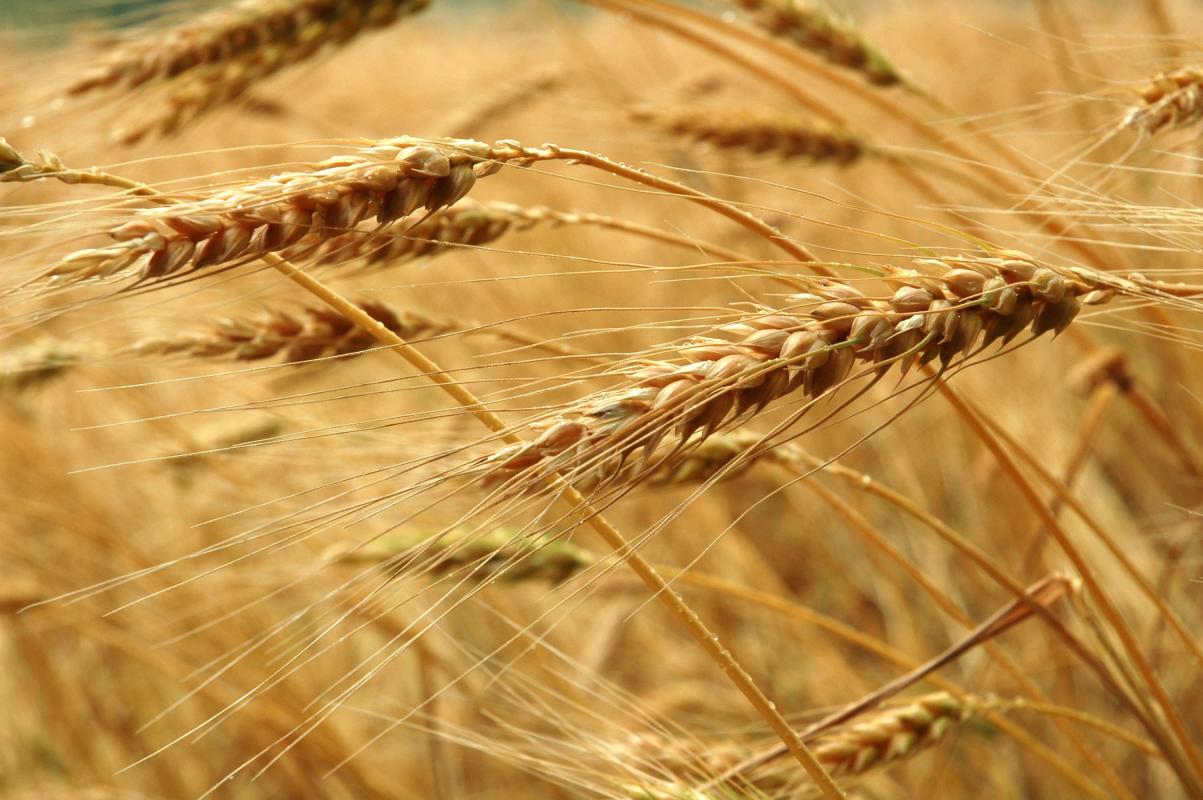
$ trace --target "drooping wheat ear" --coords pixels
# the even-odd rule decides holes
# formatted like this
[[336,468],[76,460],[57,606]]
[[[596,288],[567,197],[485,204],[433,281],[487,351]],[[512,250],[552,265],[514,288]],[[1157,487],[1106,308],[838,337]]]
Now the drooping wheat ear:
[[238,60],[250,65],[257,59],[274,69],[307,58],[326,45],[341,45],[365,30],[390,24],[398,18],[423,10],[430,0],[241,0],[232,5],[199,16],[167,31],[149,31],[141,38],[117,49],[67,88],[68,94],[77,95],[108,87],[133,88],[153,80],[166,80]]
[[868,367],[866,374],[880,374],[896,363],[905,374],[911,365],[939,360],[943,365],[999,341],[1007,343],[1026,330],[1034,336],[1067,328],[1083,304],[1105,303],[1116,291],[1080,271],[1058,270],[1019,256],[917,260],[918,270],[893,270],[883,279],[896,289],[889,297],[871,298],[847,283],[817,280],[811,292],[793,296],[790,308],[754,312],[718,330],[726,337],[701,336],[667,348],[677,359],[663,360],[664,348],[635,357],[622,370],[632,381],[625,388],[597,393],[572,405],[551,422],[534,441],[501,449],[480,465],[493,471],[494,482],[540,478],[545,471],[587,475],[610,458],[624,459],[639,449],[649,456],[663,441],[683,443],[699,432],[701,441],[740,418],[750,418],[775,400],[797,393],[815,399],[847,379],[858,362]]
[[[314,305],[297,312],[277,309],[255,317],[223,318],[205,330],[138,342],[129,349],[135,355],[185,355],[197,358],[229,358],[239,361],[265,360],[283,354],[283,363],[298,363],[320,358],[358,354],[380,345],[374,337],[328,307]],[[408,310],[396,310],[375,299],[355,303],[374,319],[407,341],[460,329],[454,323],[432,319]]]
[[1136,130],[1145,135],[1152,135],[1162,131],[1191,124],[1203,118],[1203,68],[1196,66],[1187,66],[1158,76],[1138,91],[1139,104],[1129,109],[1121,121],[1119,128]]
[[497,169],[489,147],[478,142],[447,140],[441,149],[408,137],[397,137],[318,163],[310,170],[280,173],[267,180],[222,189],[198,200],[134,212],[135,219],[107,231],[115,244],[71,253],[50,270],[47,277],[60,282],[123,276],[143,281],[161,279],[186,271],[250,260],[265,254],[287,250],[303,240],[312,247],[371,218],[384,225],[421,209],[437,210],[455,203],[469,191],[479,175],[487,175]]
[[690,109],[637,109],[630,114],[635,120],[652,124],[670,134],[721,149],[741,150],[757,154],[771,154],[786,159],[805,159],[816,163],[827,162],[846,165],[858,160],[869,150],[861,139],[846,131],[800,119],[795,116],[758,109],[734,109],[722,108],[710,110]]
[[948,693],[941,692],[918,698],[907,704],[878,711],[851,725],[847,729],[817,740],[812,748],[815,755],[833,776],[855,776],[889,766],[943,740],[956,725],[969,719],[975,708]]
[[516,530],[500,528],[486,533],[459,529],[433,537],[411,535],[382,537],[360,546],[333,545],[325,555],[330,563],[356,565],[377,565],[396,574],[411,572],[436,577],[459,573],[479,582],[495,579],[507,582],[542,580],[558,585],[597,560],[590,552],[563,539],[525,534]]
[[870,84],[882,86],[894,85],[903,82],[903,77],[882,53],[867,43],[851,22],[840,18],[831,10],[806,0],[730,0],[749,13],[756,24],[772,35],[787,39],[803,49],[815,53],[830,63],[859,72]]

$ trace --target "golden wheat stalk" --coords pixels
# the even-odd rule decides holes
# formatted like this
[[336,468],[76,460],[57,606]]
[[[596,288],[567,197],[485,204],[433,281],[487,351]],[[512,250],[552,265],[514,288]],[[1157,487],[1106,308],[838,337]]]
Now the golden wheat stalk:
[[845,165],[855,162],[868,152],[868,147],[860,138],[844,130],[803,120],[793,115],[753,108],[699,110],[700,109],[638,109],[632,112],[632,119],[651,124],[667,133],[724,150],[739,150],[757,154],[770,154],[785,159],[805,159],[815,163],[828,162]]
[[[227,317],[200,331],[144,340],[133,345],[129,352],[138,355],[185,355],[197,358],[229,358],[239,361],[257,361],[283,355],[282,363],[298,363],[326,357],[355,355],[379,346],[375,338],[355,325],[351,320],[325,306],[311,305],[298,312],[276,309],[254,317]],[[408,310],[397,310],[378,300],[368,300],[355,303],[386,328],[408,340],[451,332],[462,327],[448,321],[436,320]]]
[[792,296],[792,307],[748,314],[719,330],[725,337],[703,336],[670,347],[677,360],[663,360],[663,349],[635,356],[624,370],[631,382],[626,388],[598,393],[568,407],[535,440],[502,449],[477,466],[491,472],[491,483],[550,472],[593,471],[608,458],[624,459],[638,449],[649,455],[668,437],[681,444],[699,433],[701,441],[741,417],[752,416],[775,400],[797,393],[814,399],[845,381],[859,361],[875,375],[898,363],[904,375],[911,365],[938,361],[944,365],[996,342],[1007,343],[1027,330],[1034,337],[1050,331],[1058,334],[1073,321],[1082,304],[1098,304],[1112,298],[1114,290],[1082,275],[1054,269],[1022,257],[961,258],[942,261],[922,260],[916,264],[941,274],[894,270],[885,280],[897,288],[889,298],[870,298],[849,284],[832,281],[817,283],[810,293]]
[[497,166],[489,160],[490,148],[477,142],[457,142],[441,150],[416,139],[400,137],[373,143],[350,154],[329,158],[308,170],[280,173],[264,181],[242,184],[214,192],[199,200],[175,203],[167,207],[137,211],[133,220],[106,231],[115,244],[73,252],[51,269],[47,277],[60,282],[130,275],[144,281],[289,250],[303,240],[314,246],[371,218],[383,225],[423,209],[434,211],[456,203],[471,189],[478,175],[490,174]]
[[836,16],[832,11],[807,0],[730,0],[750,14],[754,22],[771,35],[786,39],[803,49],[815,53],[830,63],[858,72],[872,85],[889,86],[903,82],[902,76],[883,54],[866,42],[853,24]]
[[[530,148],[512,140],[501,140],[491,145],[471,140],[401,137],[368,142],[352,153],[328,159],[307,170],[282,173],[264,181],[245,183],[213,192],[198,200],[180,201],[156,194],[156,201],[168,207],[135,211],[133,220],[104,231],[116,244],[77,251],[65,257],[41,277],[56,284],[121,276],[143,281],[160,279],[186,271],[296,252],[295,245],[317,248],[324,240],[350,231],[370,217],[382,226],[424,208],[431,213],[452,205],[465,196],[479,177],[492,174],[505,165],[525,167],[539,162],[561,160],[589,166],[690,200],[743,225],[820,274],[830,274],[808,250],[749,212],[694,189],[585,151],[548,144]],[[118,176],[99,174],[94,181],[154,195],[155,191]]]
[[153,80],[166,80],[233,61],[261,57],[268,58],[273,70],[308,57],[326,45],[341,45],[364,30],[388,25],[399,17],[415,13],[429,5],[429,0],[242,0],[232,5],[198,16],[166,31],[148,31],[144,36],[112,51],[106,58],[68,86],[67,93],[77,95],[108,87],[134,88]]

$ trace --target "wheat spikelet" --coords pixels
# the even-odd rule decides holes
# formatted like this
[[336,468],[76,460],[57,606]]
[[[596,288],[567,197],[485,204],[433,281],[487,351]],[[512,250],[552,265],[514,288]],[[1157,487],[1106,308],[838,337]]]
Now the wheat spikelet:
[[430,0],[242,0],[228,7],[204,14],[167,31],[154,32],[117,49],[67,88],[69,94],[77,95],[108,87],[133,88],[153,80],[165,80],[237,60],[264,59],[262,67],[247,67],[261,76],[286,64],[305,59],[327,44],[342,44],[364,30],[389,24],[399,17],[423,10]]
[[1158,76],[1136,92],[1140,103],[1127,111],[1119,126],[1120,129],[1133,129],[1147,135],[1193,123],[1203,118],[1203,68],[1196,66],[1187,66]]
[[970,718],[973,708],[950,694],[941,692],[918,698],[910,703],[877,712],[839,732],[818,740],[813,747],[814,754],[833,776],[853,776],[889,766],[943,740],[954,726]]
[[912,364],[936,361],[945,364],[997,341],[1007,343],[1026,330],[1037,336],[1050,331],[1058,333],[1071,323],[1083,303],[1101,303],[1113,296],[1110,288],[1100,289],[1078,277],[1016,256],[917,261],[920,266],[942,270],[940,276],[895,269],[886,281],[898,288],[890,298],[868,298],[852,285],[831,281],[818,284],[810,293],[793,296],[793,308],[753,313],[719,330],[730,338],[696,337],[671,349],[680,360],[664,361],[659,350],[634,358],[627,372],[632,387],[599,393],[572,405],[531,442],[506,447],[480,465],[493,471],[492,481],[508,481],[519,476],[594,469],[607,458],[624,458],[639,449],[650,455],[673,430],[674,441],[683,443],[698,432],[702,441],[740,417],[753,415],[777,399],[797,393],[815,399],[847,379],[858,361],[879,373],[897,362],[904,373]]
[[310,246],[345,232],[371,217],[382,225],[423,209],[434,211],[455,203],[471,189],[478,175],[489,174],[496,165],[488,161],[491,149],[477,142],[448,140],[440,150],[420,140],[403,137],[376,142],[353,153],[328,159],[308,170],[281,173],[267,180],[220,190],[198,200],[135,212],[135,219],[107,231],[116,244],[72,252],[48,272],[50,280],[71,281],[131,274],[140,281],[159,279],[182,272],[245,260],[291,248],[303,240]]
[[670,134],[722,149],[741,150],[757,154],[771,154],[785,159],[800,158],[816,162],[830,162],[846,165],[860,159],[867,151],[865,143],[849,132],[805,121],[789,115],[756,109],[724,109],[714,110],[680,109],[649,110],[640,109],[632,113],[634,119],[650,123]]
[[879,51],[867,44],[850,22],[840,19],[831,11],[806,0],[731,0],[750,14],[755,23],[772,35],[790,40],[802,49],[815,53],[829,62],[858,72],[872,85],[889,86],[902,82],[903,78],[891,63]]
[[[229,358],[239,361],[256,361],[283,355],[282,363],[298,363],[326,357],[354,355],[379,346],[376,339],[356,326],[353,322],[327,307],[313,305],[299,313],[278,309],[252,318],[223,318],[204,331],[138,342],[130,350],[137,355],[185,355],[197,358]],[[376,299],[356,303],[374,319],[405,339],[415,339],[456,330],[460,326],[444,321],[437,321],[411,311],[394,309]]]
[[435,537],[407,535],[382,537],[363,545],[350,548],[335,544],[325,553],[325,559],[332,563],[348,565],[377,565],[395,574],[417,572],[434,577],[444,576],[461,571],[470,575],[472,580],[483,582],[496,579],[506,582],[544,580],[556,585],[597,562],[591,553],[567,541],[546,536],[534,536],[510,529],[501,528],[484,533],[462,529],[456,529]]

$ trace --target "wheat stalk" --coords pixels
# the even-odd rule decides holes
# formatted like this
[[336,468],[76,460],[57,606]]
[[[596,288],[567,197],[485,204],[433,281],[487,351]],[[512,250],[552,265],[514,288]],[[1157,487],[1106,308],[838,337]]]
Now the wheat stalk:
[[[381,226],[424,208],[432,212],[454,204],[468,193],[478,177],[491,174],[504,165],[525,166],[544,161],[563,160],[594,167],[647,186],[681,196],[734,220],[822,274],[830,274],[809,251],[754,215],[710,195],[586,151],[549,144],[529,148],[513,140],[502,140],[491,145],[471,140],[400,137],[370,142],[352,153],[328,159],[307,170],[281,173],[265,181],[235,185],[189,202],[157,197],[169,207],[136,211],[134,219],[105,231],[116,244],[77,251],[65,257],[43,276],[56,284],[123,276],[146,282],[206,267],[251,260],[285,251],[294,254],[299,243],[314,247],[372,217]],[[101,174],[94,181],[154,195],[153,190],[117,176]]]
[[684,442],[699,431],[702,441],[740,416],[753,415],[773,401],[797,393],[815,399],[847,379],[858,361],[877,374],[898,363],[904,374],[912,364],[945,363],[999,341],[1007,343],[1026,330],[1034,336],[1066,329],[1083,305],[1105,302],[1115,289],[1092,282],[1105,277],[1056,270],[1022,257],[961,258],[942,261],[922,260],[917,265],[943,271],[935,276],[912,270],[893,270],[886,280],[897,288],[890,298],[870,298],[849,284],[829,281],[816,285],[810,293],[792,296],[792,308],[751,313],[719,330],[729,338],[697,337],[670,348],[679,360],[664,360],[662,349],[634,357],[624,370],[634,385],[593,395],[569,407],[533,441],[503,449],[479,465],[493,471],[493,482],[549,471],[593,470],[605,457],[624,458],[639,448],[650,454],[674,430],[674,441]]
[[852,23],[837,17],[833,12],[807,0],[731,0],[737,5],[749,13],[756,24],[771,35],[787,39],[803,49],[817,54],[830,63],[858,72],[871,84],[885,86],[901,83],[904,79],[885,56],[866,42]]
[[429,5],[429,0],[242,0],[233,5],[203,14],[166,31],[154,31],[111,52],[106,58],[67,87],[68,94],[78,95],[109,87],[135,88],[150,81],[175,79],[185,74],[239,60],[265,58],[273,71],[286,64],[305,59],[326,45],[342,44],[364,30],[390,24],[399,17],[416,13]]
[[792,115],[751,108],[702,110],[686,109],[639,109],[631,113],[634,119],[652,124],[670,134],[721,149],[746,151],[757,154],[771,154],[784,159],[802,158],[816,163],[827,162],[845,165],[858,161],[869,149],[860,138],[844,130],[807,121]]
[[489,147],[473,142],[458,142],[442,150],[407,136],[376,142],[349,154],[329,158],[308,170],[280,173],[265,181],[243,184],[211,193],[203,199],[135,212],[135,219],[106,231],[116,244],[73,252],[51,269],[47,277],[60,281],[106,278],[131,272],[140,281],[165,278],[181,272],[247,260],[289,249],[303,240],[314,245],[329,237],[343,233],[371,217],[382,225],[422,209],[433,211],[454,204],[470,190],[478,176],[492,172]]
[[[197,358],[224,357],[239,361],[254,361],[268,359],[283,354],[282,363],[298,363],[326,357],[355,355],[379,346],[375,338],[355,325],[350,319],[325,306],[311,305],[298,312],[276,309],[255,317],[226,317],[201,331],[151,339],[135,343],[128,352],[138,355],[184,355]],[[355,303],[387,329],[408,340],[450,332],[462,328],[452,322],[433,319],[409,310],[397,310],[378,300],[368,300]]]

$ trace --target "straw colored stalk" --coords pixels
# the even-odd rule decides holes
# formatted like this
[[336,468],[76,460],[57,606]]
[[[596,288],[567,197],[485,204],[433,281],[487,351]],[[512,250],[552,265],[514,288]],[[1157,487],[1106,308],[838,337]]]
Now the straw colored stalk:
[[937,361],[944,365],[996,342],[1007,343],[1027,330],[1034,336],[1066,329],[1083,305],[1105,302],[1115,290],[1094,285],[1089,278],[1054,269],[1021,257],[983,257],[916,262],[920,266],[941,271],[937,276],[913,270],[893,270],[885,280],[897,289],[887,298],[870,298],[851,285],[832,281],[817,282],[811,292],[793,296],[791,308],[752,313],[718,330],[724,337],[698,336],[670,348],[676,359],[663,360],[663,348],[634,358],[624,371],[631,380],[624,388],[595,394],[567,408],[533,441],[504,448],[476,466],[491,472],[491,482],[519,481],[553,471],[587,474],[611,458],[624,459],[639,450],[651,455],[663,441],[684,443],[697,433],[701,441],[741,418],[752,417],[775,400],[797,394],[815,399],[847,380],[858,363],[866,367],[865,375],[880,375],[897,363],[905,375],[910,366]]
[[[744,226],[820,274],[830,274],[808,250],[756,216],[705,193],[585,151],[548,144],[530,148],[512,140],[501,140],[491,145],[471,140],[400,137],[370,142],[354,152],[318,163],[308,170],[282,173],[264,181],[243,184],[213,192],[203,199],[170,203],[169,207],[137,211],[133,220],[105,231],[116,244],[73,252],[49,270],[46,277],[56,284],[120,276],[153,281],[188,271],[287,252],[295,257],[296,245],[317,248],[323,241],[348,232],[369,218],[382,226],[422,209],[433,212],[454,204],[468,193],[477,178],[491,174],[505,164],[523,167],[546,161],[567,161],[596,168],[634,182],[689,199]],[[106,175],[103,182],[126,188],[139,186],[129,180]]]
[[429,577],[466,576],[479,583],[496,579],[505,582],[543,580],[556,585],[595,563],[596,559],[590,552],[567,541],[546,536],[534,536],[510,529],[500,528],[484,533],[459,528],[437,536],[395,536],[379,538],[358,546],[333,545],[326,553],[325,558],[334,564],[379,567],[393,574],[419,574]]
[[[325,306],[314,305],[297,312],[276,309],[255,317],[244,318],[226,317],[203,331],[152,339],[135,344],[130,351],[138,355],[184,355],[197,358],[228,358],[238,361],[259,361],[283,355],[282,363],[298,363],[326,357],[355,355],[379,346],[377,340],[346,317]],[[407,341],[454,331],[460,327],[451,322],[435,320],[408,310],[396,310],[379,301],[369,300],[355,303],[375,320]]]
[[142,37],[116,49],[67,88],[69,94],[78,95],[113,86],[131,89],[153,80],[167,80],[238,61],[250,69],[274,69],[308,58],[326,45],[341,45],[365,30],[389,25],[398,18],[423,10],[430,0],[244,0],[195,17],[167,31],[149,31]]
[[731,0],[749,14],[754,23],[771,35],[789,40],[802,49],[816,54],[828,62],[857,72],[869,83],[880,86],[891,86],[902,82],[902,76],[884,55],[867,43],[851,22],[839,18],[831,11],[807,0]]
[[815,163],[828,162],[845,165],[858,161],[868,150],[866,144],[856,136],[844,130],[804,120],[792,115],[757,109],[723,109],[710,110],[688,109],[638,109],[631,114],[635,120],[649,123],[669,134],[720,149],[745,151],[756,154],[770,154],[785,159],[804,159]]
[[1136,92],[1139,103],[1128,110],[1120,124],[1119,128],[1136,130],[1145,135],[1150,135],[1196,122],[1203,118],[1203,68],[1196,66],[1187,66],[1158,76]]
[[252,259],[292,248],[303,240],[312,245],[345,232],[369,218],[383,225],[423,209],[434,211],[455,203],[471,189],[478,175],[490,174],[494,169],[488,146],[468,141],[442,151],[408,136],[377,142],[352,153],[327,159],[308,170],[281,173],[267,180],[222,189],[202,199],[134,212],[136,218],[107,231],[115,244],[73,252],[48,272],[51,279],[74,281],[131,275],[141,282],[169,277],[180,273]]

